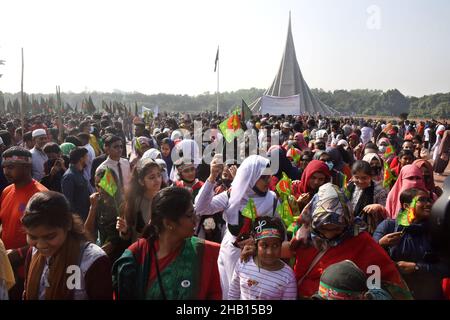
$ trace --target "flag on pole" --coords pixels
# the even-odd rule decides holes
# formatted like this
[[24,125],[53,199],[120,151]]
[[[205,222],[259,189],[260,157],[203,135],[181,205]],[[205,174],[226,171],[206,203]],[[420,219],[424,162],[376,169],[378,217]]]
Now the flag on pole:
[[408,211],[406,210],[402,210],[402,211],[398,213],[396,220],[398,224],[398,225],[407,227],[408,226],[410,225],[408,221]]
[[289,228],[292,224],[294,221],[294,219],[293,214],[288,201],[287,199],[284,199],[281,204],[277,206],[276,210],[279,214],[286,227]]
[[252,222],[256,220],[257,214],[256,207],[253,198],[250,198],[247,204],[243,210],[242,211],[242,216],[251,219]]
[[389,166],[389,165],[386,161],[384,164],[384,168],[383,187],[386,188],[392,188],[390,187],[394,184],[392,183],[395,182],[396,178]]
[[392,145],[388,145],[384,154],[384,158],[387,159],[392,155],[395,155],[395,150],[393,146]]
[[227,142],[230,143],[232,142],[234,138],[238,136],[243,132],[241,126],[241,120],[239,114],[239,110],[235,110],[228,119],[225,119],[219,126],[219,128]]
[[142,146],[139,140],[139,137],[136,137],[136,140],[135,147],[137,151],[142,152]]
[[297,166],[299,164],[301,156],[296,150],[293,145],[292,147],[291,145],[290,151],[291,149],[291,156]]
[[286,199],[291,195],[291,184],[292,186],[291,180],[286,174],[284,171],[282,174],[282,179],[278,182],[276,186],[276,190],[281,198]]
[[214,71],[215,73],[217,68],[219,57],[219,48],[218,46],[215,60],[215,66]]
[[401,211],[397,216],[396,220],[399,226],[409,227],[414,220],[416,216],[416,209],[418,198],[419,197],[415,196],[409,206],[409,208]]
[[244,121],[245,122],[250,120],[252,115],[252,112],[244,100],[242,98],[241,115],[242,121]]
[[116,193],[118,188],[113,176],[109,167],[107,167],[104,174],[99,183],[99,186],[107,193],[112,197],[114,197],[115,193]]

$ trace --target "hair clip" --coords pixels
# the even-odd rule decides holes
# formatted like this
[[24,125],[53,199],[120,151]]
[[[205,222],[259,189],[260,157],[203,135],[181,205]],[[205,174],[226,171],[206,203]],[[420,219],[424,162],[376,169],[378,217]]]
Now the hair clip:
[[258,222],[258,226],[256,227],[255,228],[256,232],[258,233],[262,232],[263,225],[264,227],[267,223],[267,221],[263,220]]

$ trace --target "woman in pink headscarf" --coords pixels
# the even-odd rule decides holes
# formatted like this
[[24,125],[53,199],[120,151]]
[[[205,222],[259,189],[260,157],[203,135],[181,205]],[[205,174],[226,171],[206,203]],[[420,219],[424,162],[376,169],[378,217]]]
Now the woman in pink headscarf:
[[303,151],[307,150],[311,150],[308,147],[308,146],[304,137],[303,133],[299,132],[297,132],[294,136],[295,144],[299,150]]
[[400,199],[400,195],[403,191],[407,189],[414,188],[422,189],[426,191],[427,189],[424,182],[422,170],[417,166],[412,164],[404,166],[401,170],[398,178],[388,195],[386,204],[386,208],[388,212],[389,218],[396,219],[397,215],[401,208]]

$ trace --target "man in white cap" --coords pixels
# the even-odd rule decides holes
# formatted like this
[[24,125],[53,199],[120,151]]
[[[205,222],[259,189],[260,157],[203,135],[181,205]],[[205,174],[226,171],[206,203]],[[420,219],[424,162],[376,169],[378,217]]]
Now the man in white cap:
[[32,175],[33,179],[39,181],[45,176],[44,165],[48,158],[44,151],[42,150],[45,144],[47,143],[48,139],[46,131],[43,129],[37,129],[32,132],[32,135],[34,146],[30,151],[32,155]]

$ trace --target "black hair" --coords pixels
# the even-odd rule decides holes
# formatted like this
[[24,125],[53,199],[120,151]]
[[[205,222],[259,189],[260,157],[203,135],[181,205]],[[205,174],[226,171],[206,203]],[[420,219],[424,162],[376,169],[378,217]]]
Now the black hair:
[[373,149],[378,150],[378,149],[377,145],[371,142],[369,142],[365,145],[365,149]]
[[91,126],[89,121],[82,121],[79,125],[79,130],[82,131],[87,127],[90,127]]
[[5,158],[16,156],[21,157],[25,157],[32,158],[32,155],[30,151],[23,147],[19,146],[13,146],[3,152],[2,157]]
[[423,140],[421,136],[419,135],[415,135],[413,139],[414,141],[414,139],[418,141],[420,145],[421,144],[423,143]]
[[78,147],[81,147],[82,146],[82,142],[75,136],[70,135],[65,138],[65,142],[68,142],[73,144]]
[[26,207],[25,212],[21,220],[22,223],[25,228],[31,228],[40,226],[44,226],[56,228],[61,228],[67,231],[78,240],[85,240],[84,230],[84,226],[83,222],[79,216],[75,215],[70,212],[70,206],[68,201],[63,194],[53,191],[46,191],[44,192],[38,192],[31,197]]
[[78,139],[82,142],[81,143],[85,144],[89,143],[90,136],[91,135],[86,133],[82,132],[77,135]]
[[30,131],[26,132],[23,136],[23,142],[32,141],[32,133],[33,132]]
[[61,151],[61,150],[58,144],[53,142],[52,142],[45,144],[45,146],[43,148],[44,153],[58,153],[58,155]]
[[85,148],[81,147],[77,147],[71,151],[69,155],[69,160],[71,164],[77,164],[88,152],[89,151]]
[[316,139],[314,143],[316,147],[320,150],[325,151],[326,149],[326,145],[325,141],[321,139]]
[[360,160],[358,160],[354,162],[352,166],[352,174],[354,175],[358,172],[362,172],[367,175],[371,176],[371,173],[372,169],[369,162],[364,161]]
[[405,190],[401,193],[399,198],[400,202],[401,205],[406,204],[410,204],[414,198],[418,193],[422,191],[421,189],[415,188],[411,188]]
[[101,128],[105,128],[109,126],[110,125],[110,121],[106,119],[104,119],[100,121],[100,124]]
[[108,134],[104,141],[104,145],[105,147],[109,147],[114,143],[118,141],[122,141],[122,138],[116,135],[110,134]]
[[401,150],[398,155],[398,159],[400,159],[404,156],[406,155],[407,156],[411,156],[414,160],[415,158],[413,151],[409,150]]
[[264,216],[266,217],[257,217],[255,220],[255,227],[252,231],[252,232],[255,237],[258,230],[257,230],[259,225],[264,221],[265,223],[262,229],[262,230],[267,229],[275,229],[279,231],[281,237],[280,241],[283,242],[286,236],[286,231],[284,227],[283,223],[281,219],[277,217],[270,217]]
[[145,228],[143,232],[143,237],[153,241],[157,239],[160,232],[164,230],[163,219],[168,219],[174,221],[178,221],[186,212],[192,203],[192,195],[187,189],[178,187],[169,187],[159,191],[152,200],[151,211],[151,222]]
[[310,159],[310,161],[312,161],[314,156],[314,153],[312,151],[308,150],[305,150],[301,152],[300,158],[302,161],[304,157],[306,157]]
[[6,130],[1,130],[0,133],[0,137],[3,141],[4,145],[7,147],[11,146],[12,142],[11,134]]

